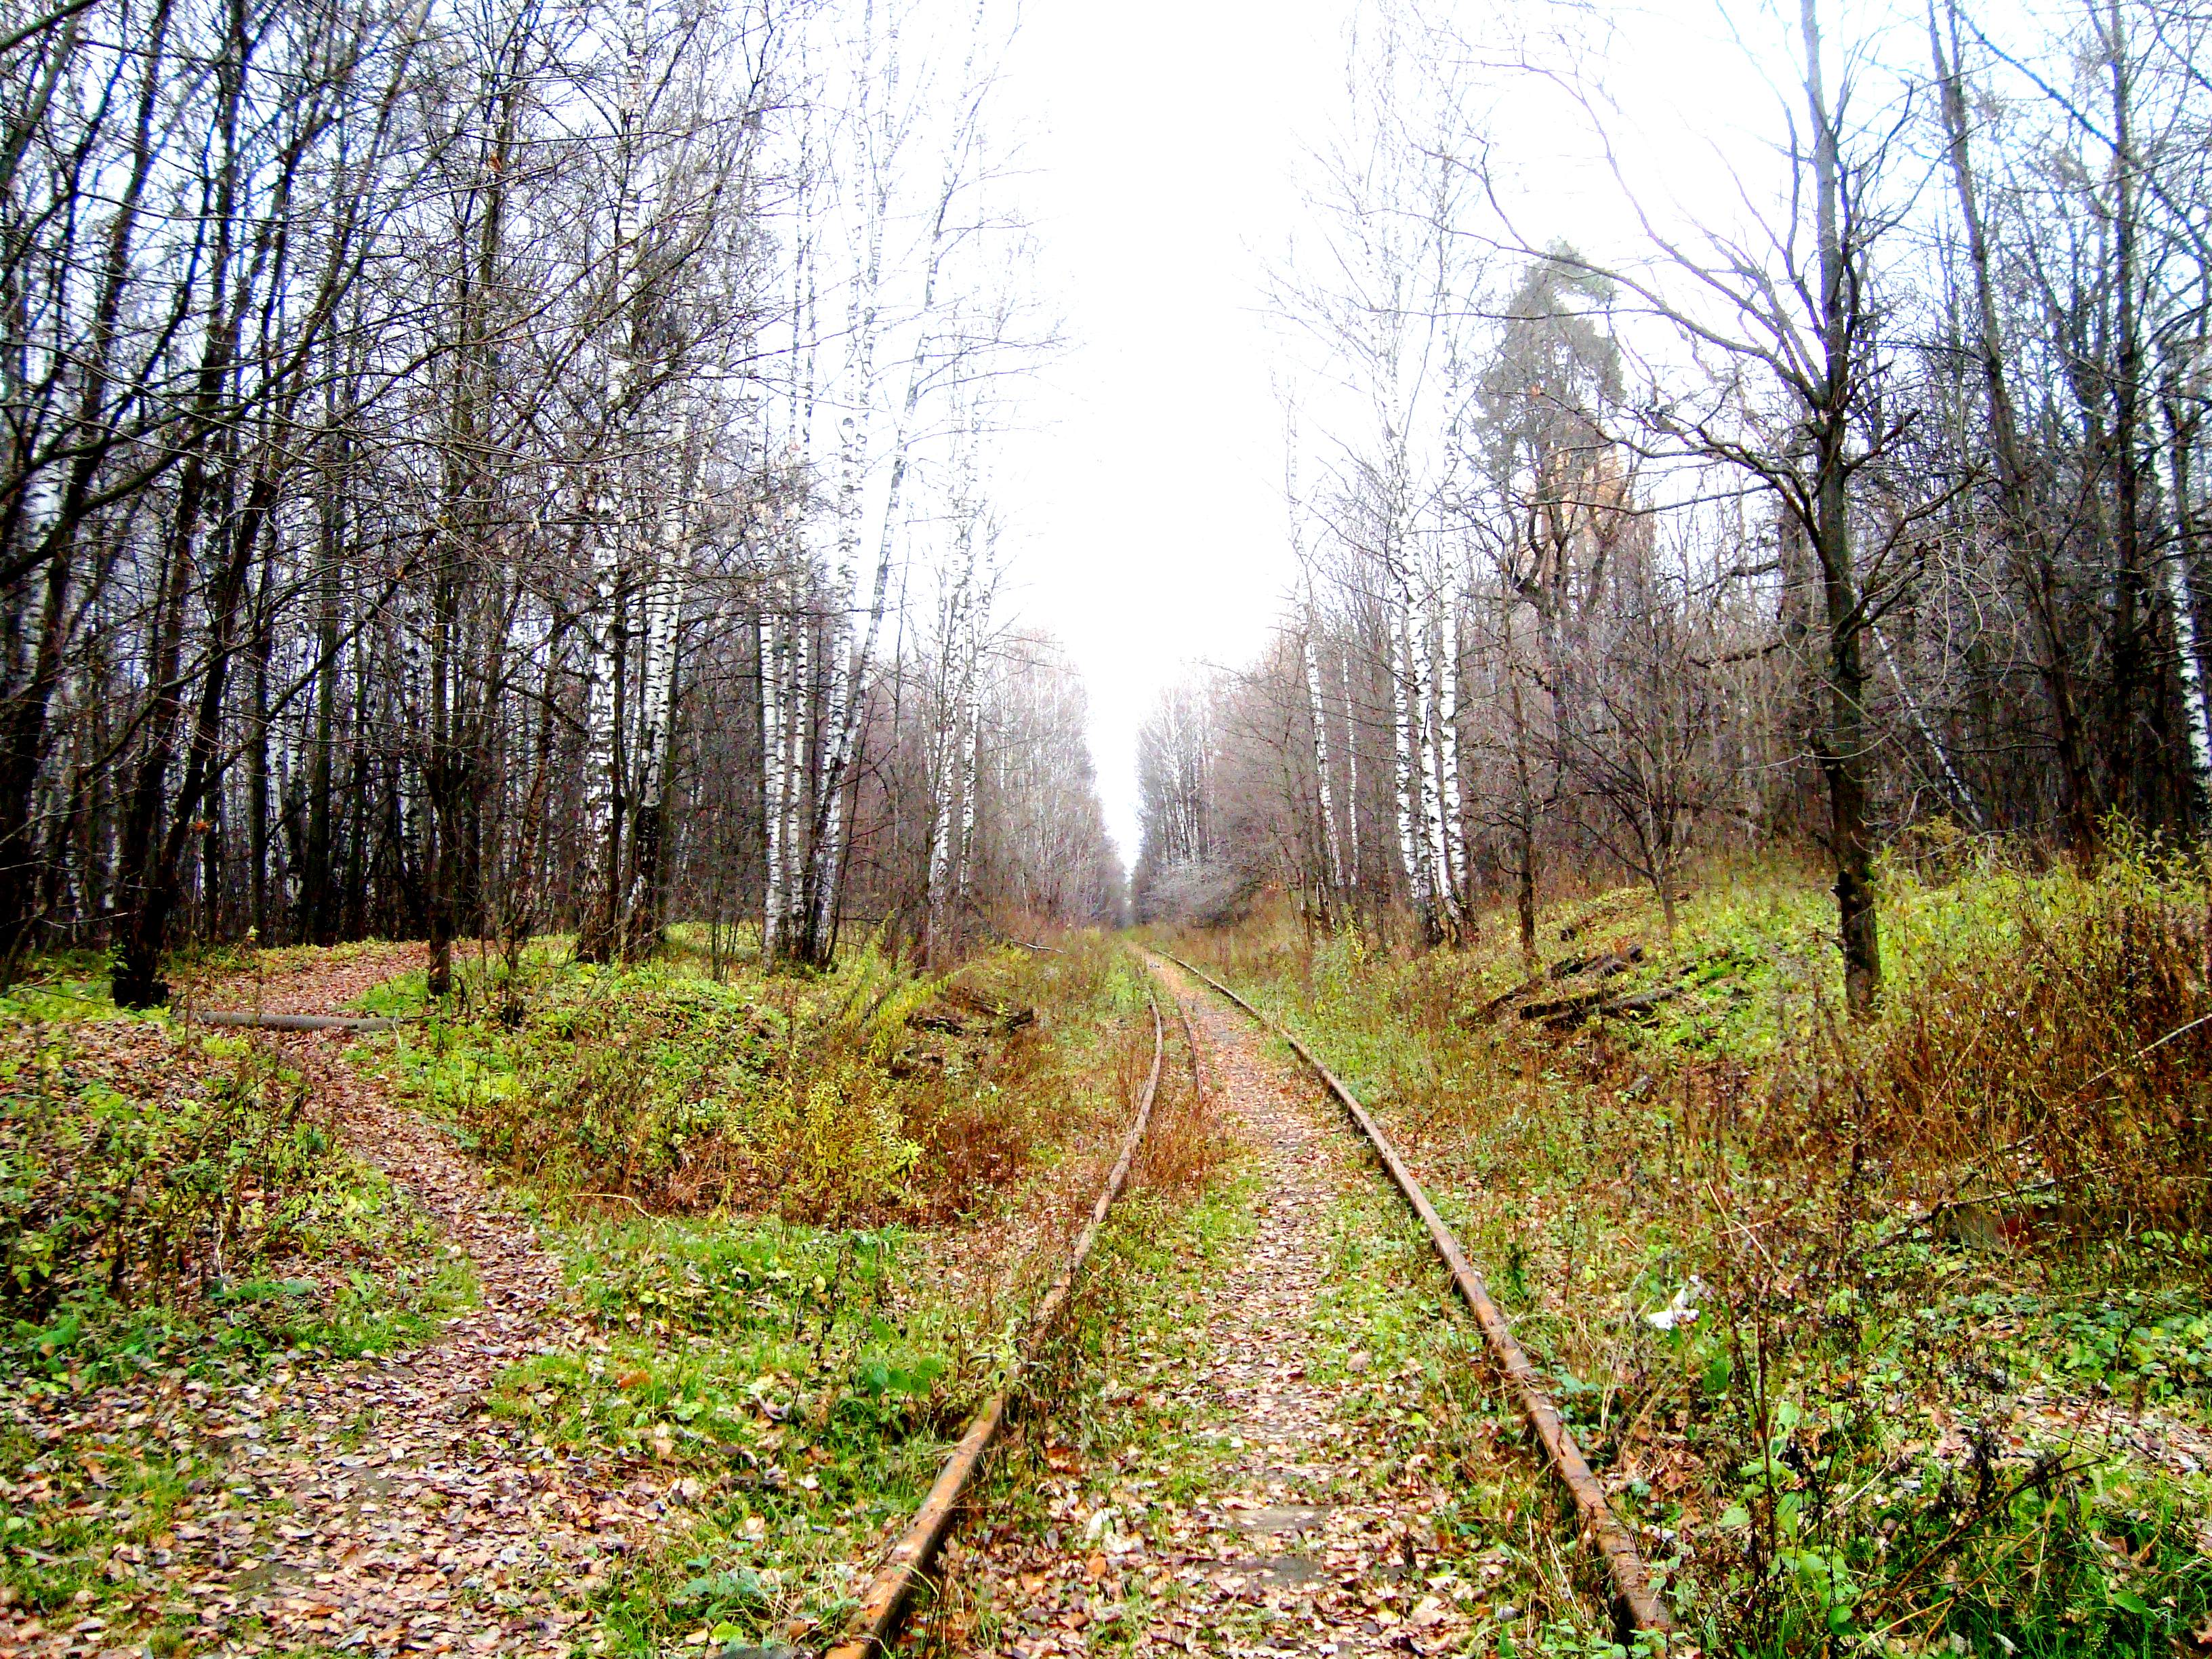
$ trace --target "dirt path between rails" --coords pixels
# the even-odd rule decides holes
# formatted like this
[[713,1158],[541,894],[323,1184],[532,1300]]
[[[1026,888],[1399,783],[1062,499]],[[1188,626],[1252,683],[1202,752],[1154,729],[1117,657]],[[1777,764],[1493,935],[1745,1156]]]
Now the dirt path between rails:
[[1028,1659],[1094,1650],[1347,1654],[1455,1650],[1467,1638],[1469,1616],[1452,1592],[1460,1579],[1432,1558],[1439,1491],[1422,1456],[1385,1467],[1346,1405],[1348,1387],[1371,1386],[1356,1328],[1331,1327],[1336,1211],[1351,1188],[1376,1179],[1318,1091],[1269,1057],[1248,1021],[1169,968],[1161,969],[1190,1010],[1219,1118],[1242,1146],[1243,1172],[1252,1183],[1250,1237],[1189,1315],[1198,1341],[1189,1359],[1152,1358],[1147,1388],[1161,1415],[1221,1450],[1200,1492],[1176,1498],[1190,1472],[1164,1449],[1143,1447],[1091,1477],[1046,1481],[1051,1524],[1041,1538],[955,1553],[994,1618],[994,1639],[972,1650]]
[[[562,1654],[580,1613],[562,1589],[592,1583],[592,1561],[623,1550],[674,1497],[532,1443],[526,1433],[480,1414],[484,1392],[507,1368],[539,1352],[591,1340],[557,1310],[562,1268],[446,1133],[393,1100],[344,1056],[347,1032],[274,1038],[357,1156],[384,1170],[468,1263],[477,1285],[477,1304],[412,1350],[320,1366],[283,1365],[250,1386],[134,1396],[106,1389],[46,1433],[50,1442],[88,1441],[116,1425],[220,1455],[223,1476],[196,1496],[193,1514],[141,1553],[135,1622],[187,1626],[198,1655],[313,1651]],[[412,962],[363,956],[259,985],[261,1007],[288,1012],[330,1012]],[[102,1630],[56,1625],[33,1636],[0,1625],[0,1651],[138,1656],[139,1646],[110,1648]],[[230,982],[205,988],[202,1006],[246,1007],[256,988]]]

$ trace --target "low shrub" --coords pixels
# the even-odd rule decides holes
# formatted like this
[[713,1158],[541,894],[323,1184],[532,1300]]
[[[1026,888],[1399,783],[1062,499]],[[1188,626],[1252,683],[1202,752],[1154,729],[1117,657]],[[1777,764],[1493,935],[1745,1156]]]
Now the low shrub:
[[1510,917],[1489,918],[1474,949],[1411,957],[1351,934],[1306,942],[1286,921],[1183,942],[1306,1036],[1399,1134],[1507,1308],[1686,1621],[1714,1650],[2164,1652],[2212,1615],[2212,1529],[2196,1449],[2212,1437],[2212,1235],[2206,1227],[2205,1120],[2212,1103],[2212,994],[2202,861],[2115,836],[2093,867],[2049,867],[2008,847],[1958,837],[1886,871],[1881,911],[1889,981],[1876,1019],[1844,1018],[1830,899],[1804,872],[1716,870],[1668,942],[1648,896],[1626,889],[1553,907],[1528,963]]
[[848,952],[831,973],[811,975],[738,972],[722,982],[650,963],[619,970],[548,963],[518,1024],[430,1017],[394,1051],[410,1085],[447,1111],[479,1151],[520,1178],[554,1194],[629,1202],[656,1213],[748,1208],[818,1221],[927,1220],[963,1212],[1024,1176],[1040,1152],[1076,1128],[1053,1056],[1061,1030],[1087,1034],[1089,1018],[1124,995],[1131,970],[1096,936],[1077,936],[1060,949],[994,951],[945,978],[916,974],[872,945]]

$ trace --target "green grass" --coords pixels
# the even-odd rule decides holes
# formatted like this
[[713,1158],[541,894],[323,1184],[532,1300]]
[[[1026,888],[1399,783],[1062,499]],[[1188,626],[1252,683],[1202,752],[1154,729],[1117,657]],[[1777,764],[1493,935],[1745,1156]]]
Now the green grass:
[[1054,1094],[1084,1089],[1059,1049],[1064,1036],[1085,1043],[1098,1020],[1129,1011],[1133,969],[1094,935],[1055,957],[996,951],[947,979],[915,975],[869,946],[847,951],[830,973],[773,976],[738,963],[722,981],[692,972],[683,959],[605,969],[535,951],[514,1002],[467,989],[446,1008],[426,1005],[419,974],[403,976],[363,1002],[369,1012],[410,1016],[411,1022],[379,1049],[399,1086],[451,1121],[472,1150],[542,1194],[613,1194],[658,1212],[769,1211],[813,1220],[943,1218],[973,1201],[1000,1202],[1085,1128],[1085,1118],[1056,1111]]
[[[1272,1196],[1248,1158],[1236,1154],[1187,1197],[1138,1191],[1114,1213],[1062,1338],[1030,1390],[1018,1437],[995,1460],[985,1485],[981,1520],[955,1551],[950,1586],[906,1642],[912,1651],[964,1651],[1002,1643],[1011,1632],[993,1575],[960,1567],[980,1550],[1073,1548],[1057,1517],[1113,1506],[1115,1528],[1143,1540],[1145,1566],[1109,1572],[1087,1599],[1091,1650],[1127,1652],[1150,1621],[1172,1609],[1178,1571],[1157,1565],[1198,1547],[1182,1527],[1194,1502],[1217,1490],[1237,1457],[1235,1421],[1191,1412],[1173,1385],[1211,1361],[1207,1328],[1194,1314],[1253,1243],[1256,1209]],[[1338,1393],[1344,1432],[1364,1455],[1333,1484],[1292,1494],[1292,1502],[1383,1502],[1405,1482],[1425,1483],[1436,1501],[1433,1538],[1424,1541],[1425,1579],[1475,1620],[1465,1652],[1580,1655],[1606,1650],[1585,1602],[1556,1564],[1573,1553],[1573,1527],[1517,1417],[1501,1413],[1482,1388],[1479,1337],[1461,1315],[1424,1232],[1392,1191],[1361,1176],[1328,1214],[1326,1279],[1308,1318],[1308,1378]],[[1208,1626],[1206,1639],[1258,1639],[1266,1614],[1231,1608],[1247,1625]],[[1404,1605],[1399,1587],[1376,1583],[1376,1606]]]
[[702,1223],[574,1224],[556,1239],[597,1338],[583,1347],[545,1352],[506,1373],[486,1407],[553,1449],[595,1453],[617,1466],[647,1466],[685,1499],[636,1557],[617,1566],[593,1592],[594,1610],[616,1650],[645,1653],[700,1628],[756,1643],[780,1638],[788,1626],[832,1626],[849,1605],[849,1568],[918,1502],[973,1402],[995,1379],[1003,1354],[948,1306],[900,1307],[910,1243],[895,1232],[842,1231],[728,1218]]
[[474,1296],[473,1274],[389,1180],[339,1146],[326,1112],[273,1053],[242,1038],[174,1032],[164,1021],[70,1009],[65,1020],[38,994],[0,1004],[0,1584],[15,1603],[48,1616],[94,1616],[136,1589],[144,1551],[192,1486],[218,1475],[219,1461],[162,1433],[158,1401],[260,1378],[284,1363],[321,1364],[417,1341]]
[[[1061,956],[999,953],[969,965],[953,988],[857,949],[828,975],[769,977],[739,953],[718,982],[681,931],[664,960],[626,969],[578,967],[561,939],[533,941],[512,981],[501,963],[460,953],[461,994],[434,1006],[416,972],[372,988],[358,1006],[408,1024],[353,1049],[484,1158],[566,1264],[582,1340],[549,1349],[501,1377],[483,1407],[506,1438],[587,1457],[618,1483],[651,1486],[668,1504],[641,1546],[548,1591],[590,1613],[576,1633],[599,1650],[645,1656],[699,1631],[761,1642],[835,1627],[854,1593],[852,1572],[911,1511],[974,1405],[1003,1376],[1019,1314],[1053,1263],[1015,1259],[997,1223],[1063,1187],[1086,1202],[1150,1044],[1139,976],[1098,938],[1069,939]],[[56,1620],[143,1601],[155,1539],[179,1517],[220,1501],[227,1460],[153,1435],[139,1393],[222,1386],[416,1340],[472,1291],[465,1264],[381,1176],[343,1155],[299,1079],[252,1042],[173,1035],[162,1021],[118,1016],[58,972],[20,990],[0,1040],[0,1091],[7,1100],[0,1214],[16,1315],[8,1357],[22,1374],[0,1407],[0,1478],[9,1494],[0,1547],[8,1595]],[[314,951],[208,953],[178,969],[201,979],[313,968]],[[173,1648],[185,1639],[156,1621],[137,1634]],[[944,1270],[945,1245],[957,1247],[971,1278]]]

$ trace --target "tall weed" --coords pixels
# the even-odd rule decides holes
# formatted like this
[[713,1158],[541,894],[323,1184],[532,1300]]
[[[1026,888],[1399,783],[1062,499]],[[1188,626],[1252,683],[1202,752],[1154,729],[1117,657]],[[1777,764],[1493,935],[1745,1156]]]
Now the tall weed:
[[[1958,837],[1892,862],[1882,893],[1890,985],[1876,1020],[1844,1019],[1826,898],[1801,872],[1717,870],[1669,948],[1638,894],[1595,895],[1547,914],[1533,980],[1510,927],[1490,926],[1474,951],[1408,957],[1353,936],[1305,941],[1282,922],[1188,943],[1309,1036],[1407,1144],[1549,1377],[1585,1451],[1648,1540],[1680,1613],[1710,1642],[1747,1653],[1842,1650],[2161,1651],[2212,1613],[2212,1515],[2175,1457],[2143,1453],[2140,1421],[2195,1444],[2212,1426],[2212,1301],[2208,1301],[2203,1124],[2212,1101],[2212,985],[2207,985],[2207,876],[2199,860],[2116,837],[2094,867],[2051,867],[2002,846]],[[1516,1018],[1601,951],[1627,963],[1604,992],[1668,991],[1634,1016],[1553,1023]],[[1672,1305],[1697,1310],[1655,1327],[1644,1316]]]
[[[0,1359],[19,1375],[82,1370],[125,1374],[149,1365],[301,1344],[347,1345],[364,1270],[416,1277],[417,1223],[392,1200],[387,1182],[338,1148],[325,1118],[311,1109],[301,1077],[270,1050],[244,1039],[180,1037],[157,1023],[108,1019],[59,1025],[0,1009]],[[399,1316],[419,1315],[427,1285],[385,1286]]]

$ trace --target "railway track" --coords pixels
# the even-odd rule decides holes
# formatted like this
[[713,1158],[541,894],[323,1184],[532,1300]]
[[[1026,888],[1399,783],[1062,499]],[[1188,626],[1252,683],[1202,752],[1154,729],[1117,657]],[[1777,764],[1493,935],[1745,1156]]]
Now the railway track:
[[[1230,988],[1179,957],[1161,951],[1165,960],[1221,995],[1296,1053],[1353,1121],[1421,1224],[1474,1319],[1520,1409],[1545,1448],[1548,1462],[1574,1501],[1583,1535],[1600,1557],[1609,1579],[1612,1621],[1624,1640],[1634,1631],[1670,1635],[1676,1628],[1627,1529],[1612,1511],[1601,1489],[1486,1285],[1393,1144],[1360,1102],[1297,1037],[1279,1026]],[[1146,992],[1153,1027],[1153,1058],[1139,1109],[1115,1164],[1068,1257],[1030,1316],[1015,1371],[976,1413],[907,1528],[878,1566],[827,1659],[866,1659],[890,1650],[908,1606],[951,1528],[962,1498],[1007,1416],[1020,1376],[1070,1295],[1143,1144],[1162,1078],[1166,1043],[1160,996],[1171,1002],[1187,1047],[1194,1094],[1202,1101],[1208,1094],[1196,1038],[1184,1000],[1169,988],[1156,963],[1146,963],[1158,988]]]
[[1617,1631],[1671,1634],[1676,1627],[1627,1528],[1613,1512],[1605,1494],[1482,1279],[1392,1142],[1354,1095],[1304,1042],[1227,986],[1181,958],[1164,951],[1158,954],[1232,1003],[1296,1053],[1346,1112],[1377,1155],[1390,1179],[1418,1216],[1482,1334],[1518,1406],[1546,1449],[1548,1463],[1575,1503],[1583,1535],[1601,1557],[1612,1588],[1611,1611]]
[[1021,1376],[1069,1297],[1113,1205],[1122,1191],[1146,1134],[1160,1082],[1165,1052],[1165,1031],[1156,995],[1146,990],[1153,1029],[1153,1047],[1150,1071],[1137,1113],[1111,1172],[1068,1257],[1031,1312],[1016,1367],[976,1413],[908,1528],[872,1577],[859,1605],[824,1659],[863,1659],[888,1649],[911,1598],[951,1527],[960,1501],[1003,1424]]

